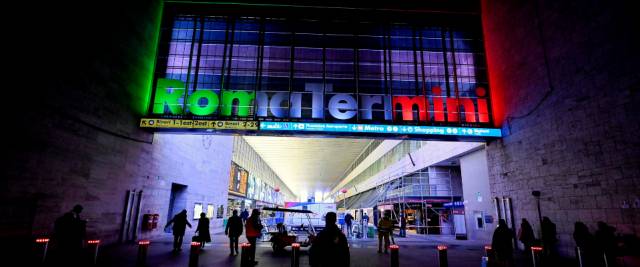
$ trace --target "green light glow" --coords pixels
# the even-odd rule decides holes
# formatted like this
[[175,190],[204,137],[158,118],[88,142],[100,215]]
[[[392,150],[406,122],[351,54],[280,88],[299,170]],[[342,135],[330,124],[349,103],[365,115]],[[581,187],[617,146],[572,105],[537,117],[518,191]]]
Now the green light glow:
[[222,103],[221,116],[231,116],[232,114],[233,102],[236,98],[238,101],[238,107],[236,116],[245,117],[249,115],[249,112],[252,106],[252,102],[255,97],[255,92],[254,92],[223,90],[222,93]]
[[[188,99],[189,101],[189,110],[192,114],[202,116],[210,115],[214,113],[217,109],[219,105],[219,100],[218,96],[215,92],[208,90],[197,90],[190,95]],[[199,103],[202,98],[207,99],[207,103],[204,107]]]
[[[153,109],[154,114],[164,114],[165,105],[169,107],[171,114],[175,115],[182,114],[183,110],[181,105],[179,103],[180,98],[184,95],[185,86],[183,82],[179,80],[163,79],[158,79],[157,84],[154,100]],[[173,89],[170,93],[168,89]]]
[[[150,36],[152,40],[149,45],[149,52],[144,54],[143,63],[140,74],[143,81],[141,85],[143,87],[136,89],[141,91],[142,101],[137,104],[137,111],[143,115],[147,115],[151,99],[151,94],[153,86],[154,72],[156,67],[157,55],[161,29],[161,24],[164,5],[164,1],[160,0],[161,1],[155,1],[154,11],[152,13],[151,19],[154,21],[145,33],[145,36]],[[155,104],[154,106],[154,114],[155,112]]]

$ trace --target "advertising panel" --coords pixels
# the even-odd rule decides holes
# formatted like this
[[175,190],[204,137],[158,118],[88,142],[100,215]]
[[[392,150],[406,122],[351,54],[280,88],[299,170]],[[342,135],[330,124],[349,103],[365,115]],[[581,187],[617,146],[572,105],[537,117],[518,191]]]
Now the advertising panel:
[[230,170],[229,192],[237,195],[246,196],[247,182],[249,174],[246,170],[235,163],[232,162],[231,171]]

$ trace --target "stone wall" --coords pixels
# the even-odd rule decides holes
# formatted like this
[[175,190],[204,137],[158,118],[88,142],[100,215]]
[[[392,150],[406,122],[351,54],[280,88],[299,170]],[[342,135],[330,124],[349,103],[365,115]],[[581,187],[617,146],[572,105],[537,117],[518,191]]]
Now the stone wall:
[[640,109],[639,101],[640,77],[637,66],[640,61],[638,50],[638,15],[632,12],[631,1],[482,1],[482,15],[493,101],[497,112],[496,120],[503,125],[504,139],[489,143],[487,151],[492,196],[512,197],[516,223],[522,218],[529,218],[539,238],[539,227],[535,198],[530,194],[534,190],[542,191],[541,204],[542,216],[546,216],[556,223],[560,240],[559,248],[562,255],[572,255],[574,243],[571,237],[574,221],[584,221],[593,232],[598,221],[604,221],[616,227],[619,233],[640,234],[640,143],[638,138]]

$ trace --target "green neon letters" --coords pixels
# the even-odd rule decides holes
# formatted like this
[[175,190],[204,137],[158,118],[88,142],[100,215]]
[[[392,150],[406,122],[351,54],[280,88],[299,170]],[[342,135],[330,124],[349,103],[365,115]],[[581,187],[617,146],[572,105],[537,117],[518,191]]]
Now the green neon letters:
[[[248,116],[252,107],[255,97],[255,93],[251,92],[230,90],[221,90],[222,98],[222,103],[220,103],[220,98],[218,94],[211,90],[200,89],[191,93],[187,98],[188,111],[192,114],[199,116],[205,116],[214,114],[221,107],[220,115],[225,116]],[[168,107],[168,112],[173,115],[182,115],[184,111],[182,99],[185,91],[185,87],[184,82],[177,80],[159,78],[157,83],[152,112],[155,114],[165,114],[165,108]],[[234,101],[237,108],[233,113]]]

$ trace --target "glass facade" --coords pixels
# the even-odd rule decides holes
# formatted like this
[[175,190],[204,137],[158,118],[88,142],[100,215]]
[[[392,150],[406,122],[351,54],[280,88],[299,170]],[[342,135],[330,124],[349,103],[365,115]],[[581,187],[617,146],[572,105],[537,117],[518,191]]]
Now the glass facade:
[[[459,28],[424,26],[399,23],[356,22],[258,17],[175,15],[164,22],[155,79],[179,80],[185,87],[178,101],[156,101],[153,114],[168,117],[176,112],[170,107],[177,104],[183,113],[196,118],[204,113],[206,118],[225,117],[235,119],[313,121],[359,123],[396,123],[407,124],[491,126],[488,102],[488,87],[481,33],[477,30]],[[208,112],[201,111],[212,101],[218,101]],[[190,97],[199,90],[197,97]]]

